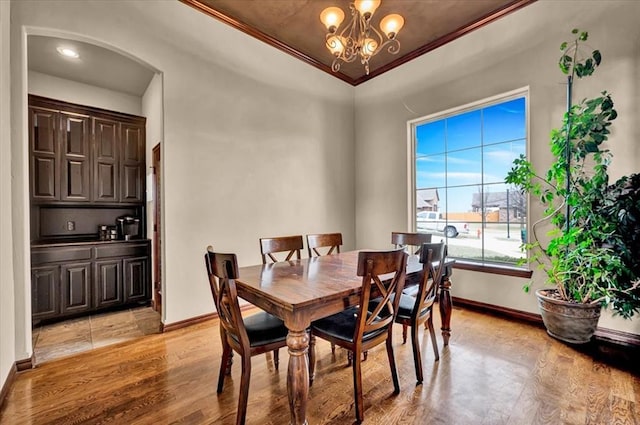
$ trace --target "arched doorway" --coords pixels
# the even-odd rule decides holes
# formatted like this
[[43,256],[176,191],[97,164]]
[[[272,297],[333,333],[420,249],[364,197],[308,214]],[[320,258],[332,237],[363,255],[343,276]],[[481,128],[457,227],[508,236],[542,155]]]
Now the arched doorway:
[[[162,75],[158,70],[130,55],[104,43],[58,32],[39,29],[27,32],[28,76],[27,93],[100,109],[139,116],[153,116],[147,118],[147,135],[144,155],[147,165],[141,172],[142,181],[146,181],[147,171],[151,165],[151,148],[162,139],[162,115],[156,111],[162,111],[162,95]],[[32,351],[35,363],[121,341],[158,331],[162,315],[150,308],[109,312],[109,316],[78,315],[67,321],[58,322],[45,329],[32,326]],[[39,231],[33,231],[41,224],[42,214],[35,214],[31,207],[31,241],[42,236]],[[64,58],[58,54],[58,48],[74,48],[80,52],[80,65],[71,58]],[[151,197],[143,198],[140,212],[147,220],[151,213]],[[54,205],[51,209],[59,213],[69,206],[81,209],[87,205],[69,203],[62,207]],[[142,226],[144,232],[140,238],[152,238],[151,226]],[[68,232],[77,225],[72,219],[66,222]],[[96,273],[93,265],[83,271],[89,275]],[[94,303],[96,297],[90,296],[87,302]],[[64,263],[60,263],[61,270],[66,270]],[[153,265],[149,270],[156,270]],[[100,236],[96,230],[96,238]]]

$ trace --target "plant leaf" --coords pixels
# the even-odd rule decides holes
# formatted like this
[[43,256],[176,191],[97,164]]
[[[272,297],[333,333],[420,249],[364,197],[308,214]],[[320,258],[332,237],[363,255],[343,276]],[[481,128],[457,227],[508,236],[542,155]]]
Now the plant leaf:
[[592,54],[592,56],[596,64],[596,66],[599,66],[601,62],[602,57],[601,56],[601,52],[600,54],[599,50],[594,50]]

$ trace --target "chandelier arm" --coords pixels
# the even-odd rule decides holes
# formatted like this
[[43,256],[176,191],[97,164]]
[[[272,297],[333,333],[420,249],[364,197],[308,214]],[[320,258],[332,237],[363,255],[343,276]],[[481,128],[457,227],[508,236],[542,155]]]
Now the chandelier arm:
[[396,39],[389,39],[382,43],[379,47],[371,56],[373,56],[385,49],[391,54],[395,55],[396,54],[400,51],[400,44],[398,40]]
[[381,47],[386,43],[385,38],[388,41],[387,37],[382,35],[376,28],[372,26],[370,29],[373,30],[374,33],[378,39],[377,41],[379,47],[375,50],[381,50]]
[[331,68],[333,72],[338,72],[340,69],[341,64],[340,61],[341,60],[340,57],[336,57],[332,63],[332,64]]

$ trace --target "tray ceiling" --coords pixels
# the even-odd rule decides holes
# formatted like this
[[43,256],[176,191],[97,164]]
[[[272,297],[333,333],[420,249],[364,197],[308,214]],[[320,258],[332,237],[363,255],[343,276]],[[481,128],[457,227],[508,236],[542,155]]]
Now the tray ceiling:
[[325,28],[319,19],[320,11],[329,6],[342,7],[346,14],[344,26],[349,20],[349,0],[180,0],[180,1],[282,50],[353,85],[359,84],[411,60],[509,13],[531,3],[536,0],[383,0],[373,17],[373,24],[377,26],[381,18],[390,13],[400,13],[405,19],[405,24],[398,36],[401,46],[400,53],[394,56],[384,50],[370,60],[370,74],[366,76],[364,68],[358,61],[343,64],[337,74],[331,71],[332,56],[324,45]]

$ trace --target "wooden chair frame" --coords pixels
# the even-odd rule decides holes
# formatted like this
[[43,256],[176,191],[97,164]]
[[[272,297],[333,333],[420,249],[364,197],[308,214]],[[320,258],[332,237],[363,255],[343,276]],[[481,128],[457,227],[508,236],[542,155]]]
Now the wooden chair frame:
[[291,236],[265,238],[261,238],[260,243],[261,255],[263,264],[267,264],[269,258],[274,263],[280,261],[272,254],[283,252],[287,252],[287,257],[282,261],[289,261],[295,254],[295,258],[299,260],[301,257],[301,251],[303,248],[303,239],[302,235],[297,235]]
[[236,255],[217,253],[208,250],[205,257],[211,287],[219,317],[223,351],[222,354],[218,381],[217,392],[221,394],[224,384],[224,379],[234,350],[241,356],[242,370],[236,424],[241,425],[245,424],[251,371],[251,357],[274,350],[274,358],[278,349],[286,346],[286,338],[266,344],[252,346],[245,327],[239,304],[235,280],[238,276],[238,268]]
[[[319,337],[352,352],[354,359],[360,359],[363,352],[385,342],[394,386],[394,394],[399,393],[400,388],[393,350],[392,338],[393,326],[406,275],[407,254],[401,249],[390,251],[360,251],[358,258],[357,275],[362,277],[362,288],[354,333],[352,341],[335,337],[315,327],[312,322],[309,354],[310,382],[313,383],[316,356],[315,351],[315,337]],[[353,361],[354,395],[357,421],[361,422],[364,418],[364,402],[363,398],[361,361]],[[369,314],[368,307],[373,294],[378,302],[376,307]],[[394,273],[391,279],[382,282],[380,275]],[[375,335],[364,339],[364,335]]]
[[[308,254],[310,258],[315,256],[330,255],[334,253],[340,253],[340,247],[342,244],[342,233],[328,233],[326,234],[310,234],[306,235]],[[328,248],[328,251],[323,255],[317,248]]]
[[[420,250],[420,261],[423,266],[423,270],[422,277],[419,284],[413,308],[409,317],[396,316],[395,322],[403,325],[403,345],[407,341],[407,328],[411,327],[412,346],[413,352],[416,377],[418,383],[422,383],[423,379],[423,373],[420,344],[418,332],[423,322],[429,331],[436,361],[439,360],[439,353],[435,331],[432,320],[433,314],[433,305],[436,299],[438,287],[443,274],[446,249],[444,242],[438,243],[423,243]],[[438,267],[434,267],[434,262],[438,262]],[[402,297],[409,297],[403,294]]]
[[419,256],[420,252],[420,247],[425,243],[431,243],[432,235],[428,233],[414,233],[396,232],[392,232],[391,239],[391,243],[394,244],[395,248],[404,248],[410,246],[418,247],[414,254]]

